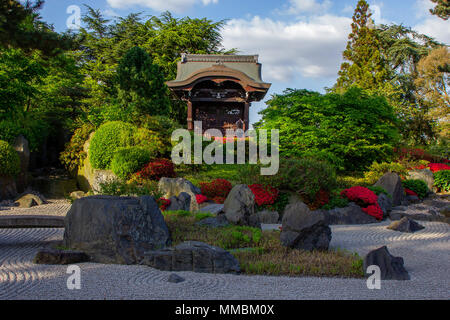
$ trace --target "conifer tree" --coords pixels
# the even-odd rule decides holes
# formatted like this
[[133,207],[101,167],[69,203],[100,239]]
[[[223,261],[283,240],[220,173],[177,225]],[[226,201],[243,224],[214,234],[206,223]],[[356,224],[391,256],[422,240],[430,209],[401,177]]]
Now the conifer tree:
[[387,98],[392,94],[393,90],[389,80],[390,74],[380,51],[380,44],[376,34],[368,3],[364,0],[359,0],[353,16],[352,31],[349,35],[349,40],[346,49],[343,53],[344,62],[342,63],[337,82],[334,88],[338,93],[346,90],[352,86],[356,86],[373,93],[384,94]]

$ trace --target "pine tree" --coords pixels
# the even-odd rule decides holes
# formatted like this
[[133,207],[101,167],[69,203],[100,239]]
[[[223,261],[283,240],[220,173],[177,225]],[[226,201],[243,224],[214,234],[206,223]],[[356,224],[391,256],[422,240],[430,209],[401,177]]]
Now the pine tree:
[[450,16],[450,1],[448,0],[431,0],[432,2],[436,4],[436,5],[433,9],[429,9],[432,14],[437,16],[447,21]]
[[120,63],[117,69],[118,95],[118,100],[122,107],[131,109],[135,115],[140,115],[144,114],[153,115],[168,115],[170,102],[169,102],[167,86],[165,85],[164,78],[160,70],[159,66],[153,63],[151,58],[145,50],[139,47],[134,47],[129,50]]
[[342,63],[337,82],[334,88],[338,93],[346,90],[352,86],[356,86],[374,93],[383,94],[388,97],[393,92],[392,87],[389,82],[389,73],[380,51],[380,44],[376,34],[368,3],[364,0],[359,0],[355,12],[353,16],[352,31],[349,35],[349,40],[346,49],[343,53],[344,62]]

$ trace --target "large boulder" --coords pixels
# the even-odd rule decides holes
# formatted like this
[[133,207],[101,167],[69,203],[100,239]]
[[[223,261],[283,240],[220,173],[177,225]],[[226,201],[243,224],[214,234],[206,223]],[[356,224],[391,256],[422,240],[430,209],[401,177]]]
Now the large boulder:
[[236,258],[227,251],[218,247],[212,246],[205,243],[194,241],[186,241],[172,248],[168,248],[160,250],[147,252],[141,263],[160,270],[169,271],[188,271],[208,273],[240,273],[239,263]]
[[30,151],[28,142],[26,138],[21,135],[16,138],[14,142],[13,147],[17,152],[19,156],[20,160],[20,172],[16,178],[17,188],[19,192],[24,192],[28,185],[28,169],[30,161]]
[[413,233],[420,230],[426,228],[413,220],[406,217],[403,217],[403,218],[397,221],[392,222],[387,228],[388,229],[401,232],[409,233]]
[[176,211],[180,210],[189,211],[190,209],[191,200],[191,196],[185,192],[183,192],[178,195],[180,196],[173,196],[169,198],[170,202],[170,204],[167,208],[166,210],[171,211]]
[[431,170],[427,168],[428,169],[417,169],[409,171],[408,174],[407,178],[409,179],[416,180],[420,180],[424,181],[427,185],[429,190],[433,190],[434,186],[434,176],[432,171]]
[[405,196],[405,193],[402,185],[400,176],[396,173],[390,172],[382,176],[375,184],[375,186],[379,186],[384,188],[388,192],[392,199],[393,205],[396,206],[400,205]]
[[29,207],[40,205],[48,203],[47,202],[44,197],[41,196],[37,194],[31,193],[25,193],[27,194],[22,195],[17,199],[16,199],[15,203],[18,204],[18,207],[23,208],[31,208]]
[[396,221],[394,220],[399,220],[405,217],[415,220],[426,221],[440,221],[440,222],[445,220],[445,216],[441,214],[439,208],[427,205],[421,204],[415,204],[408,206],[398,206],[393,208],[389,215],[390,219]]
[[287,206],[282,221],[282,231],[280,237],[280,239],[283,245],[288,247],[306,250],[327,250],[332,237],[330,227],[327,225],[325,215],[322,210],[311,212],[307,205],[301,202],[297,202]]
[[72,249],[82,251],[88,254],[93,262],[106,263],[133,264],[140,262],[144,253],[150,250],[157,250],[165,247],[170,244],[170,234],[162,215],[154,198],[150,196],[134,197],[92,196],[75,200],[65,219],[64,245]]
[[246,185],[241,184],[233,187],[226,199],[224,203],[224,210],[227,220],[234,224],[241,225],[249,225],[250,221],[250,217],[255,213],[255,197],[253,193],[250,188]]
[[168,178],[164,177],[160,179],[158,186],[159,190],[165,195],[163,196],[167,199],[174,196],[178,197],[182,192],[186,193],[191,197],[190,204],[190,211],[199,211],[199,206],[196,200],[196,195],[201,194],[201,190],[195,186],[189,181],[185,179],[181,178]]
[[374,265],[379,266],[381,273],[381,280],[410,280],[410,276],[406,270],[405,271],[403,258],[399,257],[395,257],[390,254],[386,246],[380,248],[372,251],[368,253],[364,259],[363,267],[365,271],[369,266]]
[[378,203],[383,212],[383,218],[387,218],[387,217],[389,213],[392,209],[392,199],[387,195],[383,193],[381,193],[378,197]]
[[346,207],[342,208],[337,208],[329,210],[325,212],[325,219],[327,224],[332,225],[354,225],[367,224],[378,223],[378,220],[364,212],[359,206],[352,202]]

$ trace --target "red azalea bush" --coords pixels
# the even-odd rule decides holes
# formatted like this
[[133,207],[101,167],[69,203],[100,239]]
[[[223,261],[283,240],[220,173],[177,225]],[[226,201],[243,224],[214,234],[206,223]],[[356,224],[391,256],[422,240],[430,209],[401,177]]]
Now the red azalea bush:
[[225,202],[226,198],[224,197],[217,196],[213,198],[212,197],[212,201],[213,201],[217,204],[223,204]]
[[201,204],[207,201],[208,199],[207,197],[201,194],[197,194],[196,196],[196,200],[198,204]]
[[161,198],[159,198],[157,202],[159,207],[161,211],[165,211],[169,206],[171,202],[169,199]]
[[208,183],[209,182],[201,182],[200,184],[201,193],[210,199],[213,199],[217,197],[226,198],[231,190],[232,189],[232,185],[231,184],[228,180],[224,179],[216,179],[212,181]]
[[313,210],[315,210],[329,203],[330,201],[330,192],[322,189],[318,191],[315,197],[315,199],[311,206]]
[[442,163],[430,163],[428,166],[433,173],[443,170],[450,170],[450,166],[446,164]]
[[159,181],[163,177],[167,177],[172,178],[176,176],[174,169],[174,165],[172,161],[167,159],[158,159],[151,162],[144,166],[140,171],[136,173],[136,176],[141,179],[146,179]]
[[404,188],[405,193],[408,195],[414,196],[418,196],[418,194],[412,190],[407,188]]
[[255,201],[258,206],[266,205],[270,205],[274,204],[278,197],[279,192],[277,189],[269,187],[265,188],[260,184],[253,184],[248,186],[251,190],[255,196]]
[[379,220],[382,220],[383,215],[382,209],[379,207],[377,195],[372,191],[367,188],[359,186],[355,186],[348,189],[346,189],[341,192],[341,196],[347,198],[351,201],[359,205],[365,213],[374,217]]

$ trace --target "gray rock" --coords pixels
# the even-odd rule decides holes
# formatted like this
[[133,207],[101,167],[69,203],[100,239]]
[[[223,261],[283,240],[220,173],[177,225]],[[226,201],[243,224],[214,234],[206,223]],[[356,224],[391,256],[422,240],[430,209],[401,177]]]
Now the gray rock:
[[403,218],[397,221],[392,222],[387,228],[396,231],[408,233],[413,233],[420,230],[424,229],[425,227],[410,219],[406,217],[403,217]]
[[26,138],[21,135],[16,138],[14,142],[13,147],[17,152],[19,156],[20,160],[20,172],[16,178],[17,188],[19,192],[23,192],[27,188],[28,184],[28,171],[30,159],[30,151],[28,142]]
[[224,206],[224,210],[227,220],[234,224],[243,225],[249,225],[250,221],[250,217],[255,213],[255,197],[253,193],[247,185],[236,185],[230,192],[225,201]]
[[229,224],[227,220],[224,215],[219,215],[216,217],[212,217],[203,219],[196,223],[197,225],[202,226],[208,226],[206,227],[216,228],[228,226]]
[[173,248],[168,248],[156,251],[150,251],[145,254],[145,258],[140,263],[160,270],[169,271],[188,271],[208,273],[240,273],[239,263],[236,258],[227,251],[223,249],[200,242],[194,241],[184,242]]
[[364,212],[359,206],[354,203],[349,203],[348,207],[341,208],[337,208],[329,210],[325,212],[325,220],[328,225],[344,225],[367,224],[378,223],[379,221],[373,217]]
[[96,169],[92,170],[92,175],[89,177],[88,184],[90,184],[90,188],[93,192],[95,194],[99,194],[101,190],[101,185],[107,183],[113,182],[118,180],[117,176],[110,170],[103,170]]
[[417,196],[411,195],[407,195],[406,197],[406,201],[410,204],[415,204],[420,202],[420,198]]
[[433,173],[430,169],[426,168],[428,169],[424,169],[418,170],[419,169],[409,171],[408,174],[407,179],[418,180],[423,180],[427,185],[429,190],[433,190],[434,184],[434,177]]
[[415,220],[424,221],[445,221],[445,216],[441,214],[439,209],[428,205],[420,204],[414,204],[407,207],[396,207],[390,212],[389,216],[391,220],[399,220],[405,217]]
[[20,208],[29,208],[33,206],[41,205],[47,203],[44,197],[42,197],[37,194],[30,193],[26,193],[26,194],[20,196],[15,202]]
[[62,265],[78,263],[84,262],[88,262],[90,260],[88,255],[83,252],[79,251],[69,250],[64,250],[52,249],[48,248],[48,249],[39,250],[34,259],[33,262],[37,264]]
[[64,245],[71,248],[85,252],[89,255],[94,262],[105,263],[133,264],[139,262],[145,252],[151,250],[158,250],[170,244],[170,234],[163,217],[154,198],[150,196],[134,197],[92,196],[75,200],[65,219]]
[[191,196],[190,211],[199,211],[199,205],[197,204],[196,197],[197,194],[201,194],[201,190],[195,186],[189,181],[185,179],[181,178],[168,178],[164,177],[160,179],[158,184],[159,190],[163,193],[165,198],[169,199],[174,196],[179,196],[183,192],[184,192]]
[[382,176],[375,184],[375,186],[380,186],[382,187],[391,195],[393,204],[395,206],[400,205],[405,196],[400,177],[397,173],[389,172]]
[[182,192],[177,196],[173,196],[169,198],[170,202],[170,204],[167,208],[166,210],[170,211],[174,211],[181,210],[190,211],[191,200],[191,196],[187,193],[186,192]]
[[281,242],[284,246],[311,251],[312,250],[327,250],[331,239],[331,230],[327,224],[325,216],[323,211],[317,211],[311,212],[309,208],[302,202],[297,202],[287,206],[282,221],[282,231],[280,237]]
[[214,214],[218,214],[223,212],[224,208],[224,204],[209,204],[200,209],[200,212],[205,212]]
[[381,280],[410,280],[410,276],[404,267],[404,263],[403,258],[399,257],[395,257],[390,254],[386,246],[380,248],[372,251],[368,253],[364,259],[363,267],[365,271],[369,266],[374,265],[379,266],[381,273]]
[[383,212],[383,217],[386,218],[391,210],[392,210],[392,199],[387,195],[383,193],[381,193],[378,197],[378,203]]
[[249,225],[255,227],[260,228],[262,223],[263,224],[277,224],[279,220],[279,216],[278,212],[274,211],[264,210],[265,211],[261,211],[254,214],[249,217]]
[[178,275],[174,273],[173,273],[169,276],[168,281],[168,282],[173,283],[179,283],[185,281],[185,279]]

